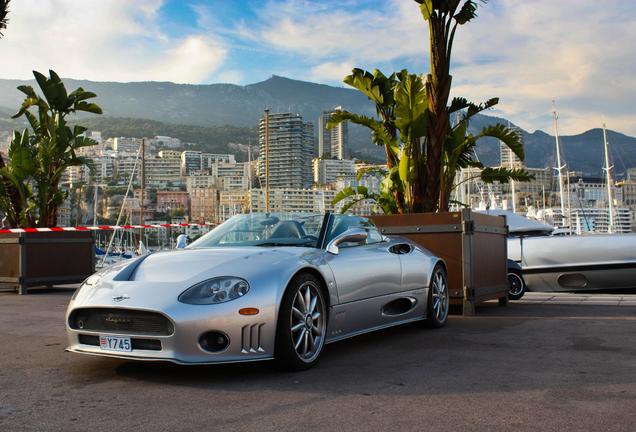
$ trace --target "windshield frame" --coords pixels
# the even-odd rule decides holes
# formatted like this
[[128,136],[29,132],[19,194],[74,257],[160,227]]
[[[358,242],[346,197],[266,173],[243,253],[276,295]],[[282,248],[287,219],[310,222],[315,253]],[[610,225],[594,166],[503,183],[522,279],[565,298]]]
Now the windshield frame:
[[[185,248],[190,249],[225,248],[254,247],[274,247],[278,246],[303,247],[318,249],[326,248],[325,240],[332,218],[330,212],[321,213],[305,212],[258,212],[237,214],[216,227],[208,233],[190,244]],[[271,218],[276,220],[271,226],[280,226],[280,222],[293,221],[303,223],[313,219],[312,223],[315,228],[320,222],[319,229],[313,229],[309,234],[313,239],[298,238],[300,239],[282,237],[278,238],[266,237],[253,240],[241,240],[231,243],[221,243],[223,236],[232,233],[246,232],[265,233],[267,224],[261,223]],[[252,223],[257,227],[259,218],[263,218],[260,223],[264,227],[262,232],[250,230]],[[232,224],[226,230],[216,231],[227,223]],[[242,222],[246,224],[247,232],[239,227]],[[214,239],[215,235],[219,238]]]

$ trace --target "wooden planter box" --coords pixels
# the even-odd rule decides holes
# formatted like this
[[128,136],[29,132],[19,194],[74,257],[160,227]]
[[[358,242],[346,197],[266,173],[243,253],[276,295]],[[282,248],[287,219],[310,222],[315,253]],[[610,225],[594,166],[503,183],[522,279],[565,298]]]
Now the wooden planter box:
[[507,277],[507,224],[504,216],[493,216],[472,212],[469,208],[459,212],[431,213],[379,216],[370,217],[385,235],[399,235],[411,239],[445,260],[448,268],[448,277],[451,313],[474,314],[474,304],[493,299],[507,299],[508,282]]
[[95,272],[95,242],[92,232],[62,232],[13,233],[0,235],[0,286],[16,288],[20,294],[26,294],[29,287],[36,286],[51,286],[55,284],[64,284],[81,282]]

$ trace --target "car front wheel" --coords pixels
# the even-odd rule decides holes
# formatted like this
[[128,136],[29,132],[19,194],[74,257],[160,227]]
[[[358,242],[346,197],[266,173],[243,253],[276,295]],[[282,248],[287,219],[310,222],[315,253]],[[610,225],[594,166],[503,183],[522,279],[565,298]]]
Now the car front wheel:
[[312,274],[300,274],[292,280],[282,299],[277,328],[275,357],[279,364],[286,369],[297,370],[303,370],[311,367],[317,363],[325,341],[327,319],[326,303],[320,282]]

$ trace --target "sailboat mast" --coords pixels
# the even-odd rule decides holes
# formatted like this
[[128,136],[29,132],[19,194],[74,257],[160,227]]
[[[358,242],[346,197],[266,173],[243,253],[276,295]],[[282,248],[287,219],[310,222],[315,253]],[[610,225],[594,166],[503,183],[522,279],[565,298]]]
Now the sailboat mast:
[[609,219],[608,229],[608,233],[614,233],[614,221],[615,217],[614,212],[612,196],[612,184],[611,169],[614,167],[609,165],[609,156],[608,145],[609,145],[607,137],[606,126],[603,122],[603,135],[604,143],[605,161],[605,165],[604,170],[606,171],[607,193],[608,197]]
[[[512,209],[513,213],[516,213],[516,198],[515,185],[515,181],[511,179],[512,206]],[[514,152],[513,154],[512,150],[508,149],[508,151],[510,154],[510,159],[509,157],[510,164],[510,168],[514,170],[514,165],[513,161],[514,157]],[[508,127],[510,128],[511,123],[508,120]]]
[[265,112],[265,181],[266,185],[265,196],[265,202],[266,212],[269,212],[270,208],[270,202],[269,198],[270,192],[269,169],[269,109],[266,109]]
[[565,221],[565,215],[566,215],[564,194],[563,185],[564,187],[563,170],[567,165],[561,163],[560,142],[558,130],[558,117],[556,109],[553,112],[553,118],[555,137],[556,151],[557,161],[557,165],[556,169],[558,173],[559,185],[559,192],[560,202],[561,208],[562,220]]

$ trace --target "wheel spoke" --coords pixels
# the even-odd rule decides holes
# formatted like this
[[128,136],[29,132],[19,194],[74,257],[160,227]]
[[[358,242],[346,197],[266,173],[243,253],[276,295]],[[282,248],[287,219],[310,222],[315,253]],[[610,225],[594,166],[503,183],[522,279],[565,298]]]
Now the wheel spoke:
[[303,351],[302,352],[303,355],[307,355],[308,351],[308,346],[309,332],[305,331],[303,335],[304,335]]
[[312,328],[312,333],[317,336],[321,336],[322,334],[320,328],[315,325],[313,325]]
[[300,307],[299,309],[303,316],[304,316],[307,310],[307,306],[304,299],[303,295],[299,292],[296,297],[298,304]]
[[313,312],[312,316],[312,320],[314,320],[314,321],[318,319],[321,315],[321,313],[317,311],[315,312]]
[[311,295],[310,288],[311,287],[307,286],[305,292],[304,302],[306,306],[305,311],[305,312],[310,313],[311,311],[310,307],[311,303]]
[[304,327],[304,323],[302,322],[300,322],[295,325],[291,327],[291,331],[294,332],[295,332]]
[[292,307],[292,312],[293,316],[294,316],[300,320],[304,320],[304,314],[298,309],[294,307]]
[[313,351],[315,348],[315,341],[311,331],[307,331],[307,336],[309,344],[310,350],[311,351]]
[[295,349],[297,352],[304,338],[304,332],[300,332],[298,338],[295,342]]
[[308,313],[312,314],[315,310],[317,303],[318,297],[317,295],[312,297],[309,305],[309,309]]

